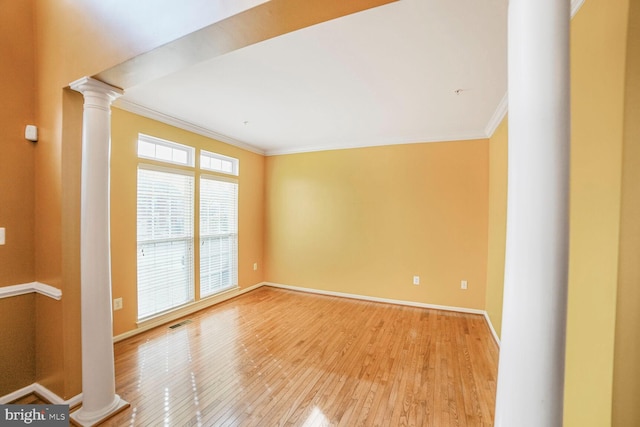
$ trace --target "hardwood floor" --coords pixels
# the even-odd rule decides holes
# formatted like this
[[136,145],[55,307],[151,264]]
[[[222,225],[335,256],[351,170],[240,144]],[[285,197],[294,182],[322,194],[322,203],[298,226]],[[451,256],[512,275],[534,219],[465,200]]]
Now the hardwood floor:
[[115,344],[116,391],[132,406],[105,422],[106,426],[370,426],[489,426],[493,424],[498,350],[482,316],[383,304],[301,293],[264,287],[191,316],[192,322],[176,328],[161,327]]

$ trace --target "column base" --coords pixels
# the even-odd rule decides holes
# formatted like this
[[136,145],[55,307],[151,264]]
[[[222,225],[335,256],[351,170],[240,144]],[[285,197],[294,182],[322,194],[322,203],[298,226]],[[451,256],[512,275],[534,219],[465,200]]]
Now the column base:
[[81,407],[70,415],[70,421],[75,425],[81,427],[88,427],[95,426],[122,411],[130,406],[130,404],[122,399],[116,394],[114,401],[106,410],[99,413],[89,413]]

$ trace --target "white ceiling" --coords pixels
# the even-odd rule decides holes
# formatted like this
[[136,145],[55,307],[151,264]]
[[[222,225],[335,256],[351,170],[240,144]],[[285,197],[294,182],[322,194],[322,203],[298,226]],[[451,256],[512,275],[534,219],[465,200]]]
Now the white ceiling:
[[504,98],[507,87],[507,0],[403,0],[294,32],[232,52],[165,77],[126,89],[125,94],[116,104],[126,109],[176,124],[261,153],[276,154],[364,146],[481,138],[490,136],[506,108]]

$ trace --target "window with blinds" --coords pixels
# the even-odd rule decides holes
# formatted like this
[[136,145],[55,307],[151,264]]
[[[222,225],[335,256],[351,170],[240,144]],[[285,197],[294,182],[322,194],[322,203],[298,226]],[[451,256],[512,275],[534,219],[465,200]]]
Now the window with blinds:
[[137,263],[138,319],[144,319],[194,300],[193,256],[194,178],[192,174],[169,170],[165,170],[141,164],[138,169],[137,210]]
[[205,297],[237,286],[238,252],[238,186],[237,181],[214,176],[202,176],[200,182],[200,296]]
[[[199,149],[199,164],[195,166],[196,148],[146,135],[138,134],[137,153],[140,160],[138,165],[137,212],[137,268],[138,320],[144,320],[196,300],[194,271],[200,271],[199,281],[200,299],[238,286],[238,183],[236,178],[221,175],[238,175],[239,167],[238,159]],[[194,224],[199,224],[200,232],[197,241],[194,235]],[[194,258],[194,244],[199,244],[199,258]],[[170,167],[159,166],[157,162],[175,165]],[[201,171],[212,171],[216,175],[206,175]]]

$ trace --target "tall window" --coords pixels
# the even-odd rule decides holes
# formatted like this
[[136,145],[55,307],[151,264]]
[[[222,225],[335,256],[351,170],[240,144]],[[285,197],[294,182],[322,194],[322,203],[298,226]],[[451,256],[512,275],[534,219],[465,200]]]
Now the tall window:
[[[201,298],[238,286],[238,252],[238,184],[236,179],[220,175],[238,175],[238,159],[200,150],[200,165],[195,166],[196,148],[140,134],[138,142],[138,156],[141,160],[138,167],[137,212],[137,262],[138,320],[143,320],[193,301],[195,297],[194,271],[200,271],[199,289]],[[194,224],[199,224],[201,233],[194,239]],[[194,258],[194,244],[199,245],[199,258]],[[201,174],[201,169],[212,171],[217,175]],[[195,183],[199,184],[199,191],[195,192]],[[199,205],[199,210],[195,212],[194,207]],[[166,167],[157,164],[171,164]]]
[[138,318],[142,319],[187,303],[194,300],[193,263],[193,176],[180,173],[149,169],[141,165],[138,170],[137,236],[138,248]]
[[237,286],[237,245],[237,202],[238,186],[237,182],[209,176],[202,176],[200,180],[200,295],[203,297]]

